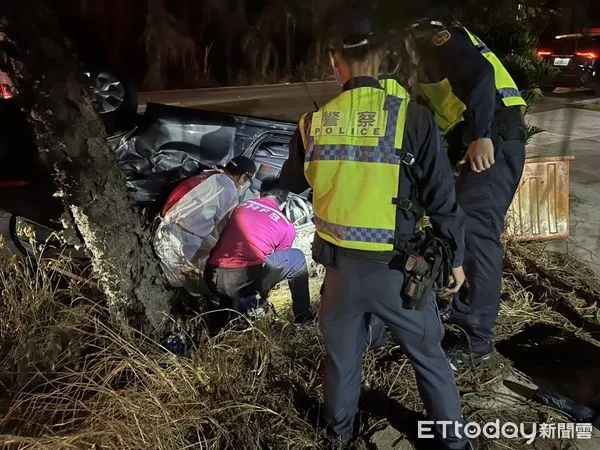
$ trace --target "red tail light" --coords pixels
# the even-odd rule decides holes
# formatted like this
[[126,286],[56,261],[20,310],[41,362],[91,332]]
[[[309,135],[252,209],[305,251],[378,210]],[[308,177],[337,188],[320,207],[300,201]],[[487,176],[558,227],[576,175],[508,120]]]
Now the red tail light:
[[575,52],[576,55],[584,57],[588,59],[597,59],[599,55],[598,54],[597,52],[591,51],[586,51],[582,52]]
[[16,91],[13,87],[8,84],[0,84],[0,98],[3,99],[7,100],[12,98],[16,95]]
[[544,56],[549,56],[553,53],[551,51],[545,50],[538,50],[537,52],[537,56],[543,57]]
[[29,185],[28,181],[20,180],[4,180],[0,179],[0,189],[6,189],[22,187]]

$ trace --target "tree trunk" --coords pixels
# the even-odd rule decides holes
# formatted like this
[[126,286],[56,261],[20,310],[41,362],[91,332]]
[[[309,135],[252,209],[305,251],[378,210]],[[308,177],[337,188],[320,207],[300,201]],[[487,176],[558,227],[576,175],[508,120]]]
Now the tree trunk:
[[8,8],[3,8],[4,18],[1,25],[0,50],[6,51],[6,36],[15,44],[16,50],[8,58],[25,100],[25,113],[34,126],[38,147],[44,163],[54,173],[57,186],[66,207],[70,211],[87,247],[91,251],[93,268],[106,295],[112,319],[118,324],[129,323],[146,331],[159,332],[161,322],[168,310],[170,295],[150,244],[150,233],[144,229],[142,219],[126,192],[124,176],[118,168],[114,152],[108,147],[104,128],[93,107],[83,83],[82,70],[71,46],[58,26],[56,18],[43,0],[11,0]]

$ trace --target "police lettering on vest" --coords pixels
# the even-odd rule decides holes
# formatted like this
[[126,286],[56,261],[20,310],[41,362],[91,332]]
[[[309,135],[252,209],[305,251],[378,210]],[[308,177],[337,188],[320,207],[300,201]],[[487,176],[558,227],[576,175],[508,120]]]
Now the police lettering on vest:
[[385,131],[385,126],[387,123],[387,111],[355,111],[351,113],[340,111],[326,110],[328,111],[319,111],[314,114],[312,119],[311,136],[342,136],[346,135],[360,137],[381,137]]
[[397,207],[392,201],[397,195],[402,159],[401,152],[408,99],[389,94],[383,89],[367,86],[345,91],[316,112],[306,114],[300,118],[299,127],[306,151],[305,155],[304,170],[306,178],[313,189],[313,207],[316,231],[321,238],[340,247],[361,250],[388,251],[393,249],[396,226]]

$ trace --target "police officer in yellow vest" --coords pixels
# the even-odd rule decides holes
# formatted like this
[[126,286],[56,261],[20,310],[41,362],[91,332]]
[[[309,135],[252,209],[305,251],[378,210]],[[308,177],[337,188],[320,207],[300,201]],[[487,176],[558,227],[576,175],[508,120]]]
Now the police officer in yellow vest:
[[467,280],[460,292],[455,295],[451,307],[442,316],[444,320],[457,324],[465,331],[468,338],[465,343],[447,350],[448,357],[454,370],[460,370],[491,358],[493,354],[492,330],[499,311],[503,254],[500,237],[504,224],[504,219],[520,181],[524,165],[526,129],[522,112],[527,105],[510,75],[490,49],[476,36],[453,20],[447,9],[434,6],[424,13],[421,0],[416,6],[419,16],[407,26],[407,47],[416,60],[418,85],[448,143],[448,153],[452,162],[458,165],[459,175],[456,184],[457,199],[466,214],[464,266]]
[[[330,430],[345,443],[352,439],[354,421],[361,389],[361,364],[367,338],[366,318],[372,314],[385,323],[402,344],[414,368],[420,392],[430,420],[462,422],[460,399],[452,372],[441,346],[443,329],[432,290],[427,291],[420,308],[411,304],[404,271],[396,269],[395,261],[404,261],[405,253],[396,250],[415,236],[416,217],[408,199],[417,196],[429,216],[437,237],[453,250],[450,265],[455,281],[450,290],[458,291],[464,277],[461,266],[463,250],[463,214],[456,202],[450,164],[432,115],[427,109],[410,101],[408,94],[397,84],[388,92],[383,86],[393,86],[377,80],[381,56],[381,45],[370,21],[350,22],[351,29],[331,50],[331,61],[344,92],[317,111],[302,116],[280,179],[285,188],[300,194],[312,187],[316,231],[312,257],[326,267],[319,317],[327,353],[324,384],[325,396],[324,414]],[[441,428],[436,429],[443,448],[455,449],[470,448],[470,442],[449,428],[443,440]]]

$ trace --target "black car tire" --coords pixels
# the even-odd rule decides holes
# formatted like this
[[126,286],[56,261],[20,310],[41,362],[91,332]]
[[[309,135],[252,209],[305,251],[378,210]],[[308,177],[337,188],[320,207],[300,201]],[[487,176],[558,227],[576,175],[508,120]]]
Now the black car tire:
[[553,92],[554,91],[556,87],[554,86],[543,86],[539,88],[541,89],[541,91],[545,94],[549,94]]
[[[128,77],[118,71],[107,69],[97,69],[88,71],[90,83],[92,91],[92,99],[96,110],[103,121],[106,131],[109,136],[131,128],[135,120],[137,111],[138,103],[137,91]],[[115,90],[111,90],[117,82],[118,86]],[[103,93],[106,97],[106,103],[101,102],[104,98]]]

